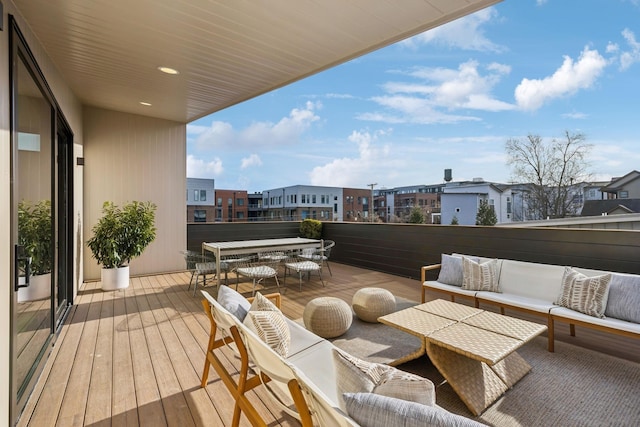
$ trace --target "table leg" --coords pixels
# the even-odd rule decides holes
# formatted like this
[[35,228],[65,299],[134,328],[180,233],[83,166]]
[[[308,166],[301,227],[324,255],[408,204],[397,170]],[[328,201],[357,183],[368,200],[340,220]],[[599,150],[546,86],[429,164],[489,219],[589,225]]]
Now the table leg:
[[408,355],[404,356],[399,359],[387,363],[391,366],[397,366],[412,360],[419,358],[425,354],[426,354],[426,341],[424,337],[420,337],[421,347],[417,349],[413,352]]
[[432,362],[473,414],[478,415],[494,402],[506,391],[527,373],[532,368],[517,353],[513,353],[492,367],[483,362],[475,360],[431,343],[426,343],[426,350]]

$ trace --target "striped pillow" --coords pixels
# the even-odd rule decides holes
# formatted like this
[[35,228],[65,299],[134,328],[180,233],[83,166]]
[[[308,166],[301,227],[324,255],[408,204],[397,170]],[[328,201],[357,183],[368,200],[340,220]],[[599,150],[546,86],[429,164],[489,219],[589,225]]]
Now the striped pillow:
[[599,276],[589,277],[577,271],[570,267],[565,267],[560,294],[555,303],[555,304],[596,317],[603,318],[606,307],[609,290],[609,284],[613,275],[607,274]]
[[270,300],[258,292],[255,296],[254,300],[243,322],[244,325],[254,332],[257,336],[282,357],[286,358],[289,352],[291,340],[289,327],[283,314]]
[[481,263],[476,262],[466,257],[463,257],[463,276],[462,289],[469,290],[496,292],[500,292],[497,270],[498,260],[494,259]]

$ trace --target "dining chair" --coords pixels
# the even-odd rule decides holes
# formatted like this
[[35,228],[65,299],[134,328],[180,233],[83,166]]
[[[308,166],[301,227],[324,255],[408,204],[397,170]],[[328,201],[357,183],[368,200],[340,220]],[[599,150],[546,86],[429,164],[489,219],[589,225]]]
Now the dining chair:
[[330,274],[332,276],[331,268],[328,261],[330,256],[331,250],[335,245],[335,241],[329,240],[324,240],[324,247],[321,249],[303,250],[301,257],[307,259],[316,261],[320,260],[323,264],[327,266]]
[[286,286],[287,273],[290,271],[294,271],[298,274],[299,280],[299,288],[301,291],[302,285],[302,277],[306,272],[309,280],[312,272],[317,272],[324,288],[325,284],[322,277],[321,269],[322,271],[322,258],[306,258],[301,255],[296,257],[292,258],[284,264],[285,269],[284,276],[284,285]]
[[238,290],[239,278],[241,276],[252,279],[252,296],[255,295],[256,285],[260,284],[263,280],[274,277],[278,291],[280,288],[277,271],[278,266],[280,262],[278,259],[272,258],[269,252],[263,252],[253,257],[249,258],[245,257],[242,261],[234,262],[235,266],[234,270],[236,274],[236,290]]

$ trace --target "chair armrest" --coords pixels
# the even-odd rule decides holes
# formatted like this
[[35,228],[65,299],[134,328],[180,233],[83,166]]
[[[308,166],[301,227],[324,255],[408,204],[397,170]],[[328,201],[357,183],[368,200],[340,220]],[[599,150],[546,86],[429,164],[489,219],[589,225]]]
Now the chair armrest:
[[[264,294],[263,296],[268,299],[272,301],[276,307],[281,308],[281,294],[279,293],[271,293],[269,294]],[[256,298],[254,297],[248,297],[247,300],[251,303]]]
[[421,268],[421,282],[424,283],[426,279],[426,271],[439,269],[441,268],[441,264],[435,264],[431,265],[423,266]]

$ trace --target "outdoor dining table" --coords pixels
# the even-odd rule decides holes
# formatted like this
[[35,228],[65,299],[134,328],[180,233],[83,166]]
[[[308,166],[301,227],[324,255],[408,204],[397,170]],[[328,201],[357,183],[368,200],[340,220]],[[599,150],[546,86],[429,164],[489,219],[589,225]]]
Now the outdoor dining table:
[[212,252],[215,256],[217,276],[217,285],[220,286],[221,282],[221,275],[219,274],[221,266],[221,260],[223,256],[247,254],[257,253],[263,251],[290,250],[309,249],[322,249],[324,246],[323,240],[296,237],[294,238],[287,238],[267,239],[236,241],[212,242],[202,242],[202,250]]

